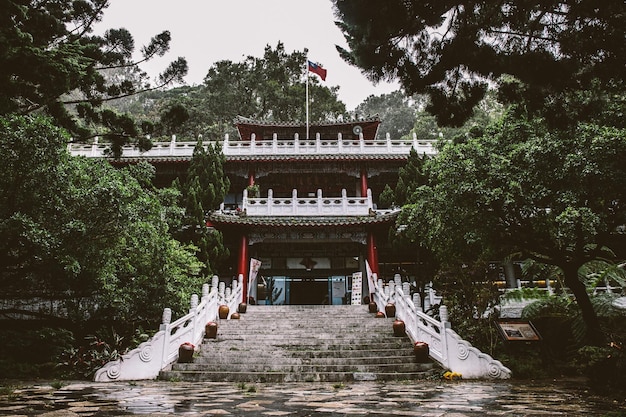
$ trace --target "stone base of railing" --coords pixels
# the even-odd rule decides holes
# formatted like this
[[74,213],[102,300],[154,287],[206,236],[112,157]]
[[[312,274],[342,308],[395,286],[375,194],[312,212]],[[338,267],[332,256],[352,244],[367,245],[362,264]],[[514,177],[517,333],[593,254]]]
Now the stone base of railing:
[[398,279],[385,284],[374,276],[373,282],[375,286],[374,293],[375,301],[379,309],[389,303],[394,303],[396,312],[396,316],[405,322],[406,332],[413,342],[424,342],[428,344],[430,349],[430,357],[437,362],[444,368],[467,379],[507,379],[511,377],[511,371],[499,361],[475,348],[451,329],[448,320],[447,308],[442,304],[439,309],[440,321],[426,314],[417,307],[410,296],[408,283],[402,284]]
[[189,313],[173,322],[171,320],[171,311],[168,307],[164,309],[160,330],[150,339],[124,355],[119,359],[107,363],[95,373],[94,380],[100,382],[132,380],[155,379],[161,370],[165,369],[177,360],[180,345],[186,342],[198,347],[204,336],[205,326],[208,322],[218,320],[218,306],[227,304],[231,313],[236,311],[237,307],[242,300],[242,276],[239,280],[233,280],[232,288],[227,288],[214,275],[210,291],[208,284],[203,285],[200,303],[197,294],[192,294]]

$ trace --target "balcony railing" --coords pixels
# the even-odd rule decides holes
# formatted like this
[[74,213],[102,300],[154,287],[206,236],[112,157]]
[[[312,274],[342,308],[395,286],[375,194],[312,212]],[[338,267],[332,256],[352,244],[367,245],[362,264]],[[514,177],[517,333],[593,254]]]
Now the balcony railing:
[[[257,140],[253,134],[249,141],[231,141],[227,135],[222,143],[223,151],[226,158],[233,156],[307,155],[390,155],[407,156],[412,148],[420,154],[433,155],[437,153],[436,146],[437,140],[418,140],[415,135],[412,140],[392,140],[388,134],[382,140],[364,140],[362,135],[357,139],[343,139],[340,133],[336,139],[322,139],[319,134],[313,139],[300,139],[296,133],[293,139],[278,139],[276,135],[270,140]],[[177,142],[176,136],[172,136],[172,140],[168,142],[155,142],[150,150],[142,151],[133,146],[123,146],[122,156],[126,158],[143,158],[174,157],[191,158],[196,142],[191,141]],[[107,157],[108,144],[100,144],[96,138],[93,144],[70,144],[68,148],[71,154],[77,156],[96,157],[100,158]]]
[[[294,189],[290,198],[273,198],[273,190],[269,189],[266,197],[248,197],[248,192],[244,189],[241,207],[237,210],[226,210],[222,203],[221,211],[227,213],[241,212],[249,216],[368,216],[373,214],[374,208],[371,190],[368,190],[366,197],[357,197],[347,196],[346,189],[342,190],[342,197],[324,197],[321,190],[317,190],[317,195],[313,197],[298,196],[298,191]],[[390,210],[376,210],[380,214]]]

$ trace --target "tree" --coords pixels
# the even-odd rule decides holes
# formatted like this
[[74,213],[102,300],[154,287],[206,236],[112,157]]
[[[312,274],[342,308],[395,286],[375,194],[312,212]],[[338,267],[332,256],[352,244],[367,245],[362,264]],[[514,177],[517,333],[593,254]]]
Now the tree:
[[228,249],[224,247],[222,233],[206,226],[206,216],[209,211],[218,209],[230,187],[230,181],[225,175],[223,169],[225,158],[218,143],[205,145],[200,139],[195,146],[193,156],[188,169],[185,181],[180,187],[182,191],[181,199],[185,212],[183,226],[179,234],[179,240],[193,244],[199,249],[198,257],[203,263],[202,273],[206,276],[212,275],[217,269],[221,261],[228,257]]
[[[260,119],[278,121],[305,120],[305,85],[303,76],[305,68],[306,52],[295,51],[289,54],[285,50],[283,43],[279,42],[274,49],[267,44],[262,57],[248,56],[243,62],[219,61],[209,68],[202,87],[195,97],[194,105],[201,109],[203,113],[195,113],[203,122],[194,122],[203,126],[215,126],[220,138],[237,115]],[[332,120],[341,115],[346,116],[345,105],[338,100],[337,93],[339,87],[325,87],[314,77],[309,78],[309,92],[311,103],[310,120]]]
[[400,91],[396,91],[389,94],[385,94],[378,96],[371,95],[365,99],[363,103],[359,104],[354,111],[357,119],[361,116],[369,116],[378,114],[382,121],[382,127],[384,135],[388,133],[392,139],[399,139],[404,136],[408,135],[415,121],[415,115],[418,110],[417,102],[411,98],[406,96]]
[[474,109],[473,115],[461,126],[457,127],[443,126],[438,125],[436,117],[427,112],[425,109],[428,103],[428,98],[424,97],[415,118],[414,124],[411,132],[419,139],[436,140],[440,139],[446,141],[463,142],[469,137],[476,137],[480,136],[484,133],[484,129],[493,121],[497,119],[502,115],[503,105],[497,101],[495,90],[489,90],[484,98]]
[[611,1],[600,4],[593,0],[547,2],[536,0],[523,1],[511,0],[496,2],[486,0],[449,2],[414,0],[393,0],[382,3],[374,0],[333,0],[338,24],[346,39],[349,48],[336,47],[347,62],[358,67],[373,81],[398,79],[407,95],[429,93],[431,101],[429,111],[435,114],[440,125],[460,126],[471,116],[473,107],[484,97],[488,84],[507,74],[519,80],[525,85],[524,98],[531,108],[540,109],[561,92],[586,90],[594,81],[605,85],[615,80],[621,80],[626,58],[624,31],[626,19],[626,4],[621,1]]
[[411,149],[409,156],[405,165],[398,170],[398,181],[395,188],[395,197],[394,201],[396,205],[401,206],[405,204],[410,197],[410,193],[427,183],[427,177],[424,171],[424,162],[429,158],[425,155],[419,155],[415,149]]
[[153,325],[157,323],[164,305],[180,314],[186,311],[191,290],[197,291],[204,281],[199,274],[200,265],[191,248],[172,239],[169,233],[167,220],[172,209],[166,206],[165,199],[151,185],[154,168],[147,164],[127,169],[115,169],[107,161],[71,157],[67,151],[67,133],[51,124],[50,119],[13,116],[0,119],[0,157],[3,161],[0,171],[0,284],[3,298],[47,297],[64,302],[70,320],[77,324],[91,320],[108,320],[124,327],[139,323]]
[[109,29],[102,36],[93,35],[93,25],[100,20],[105,9],[108,5],[108,0],[89,0],[44,2],[32,0],[6,0],[0,6],[0,89],[3,93],[0,99],[0,115],[15,113],[24,115],[36,112],[44,112],[53,118],[56,124],[67,129],[76,141],[85,140],[97,134],[103,135],[112,141],[114,153],[119,153],[121,146],[141,133],[135,121],[127,115],[119,114],[101,105],[107,101],[168,85],[173,82],[180,82],[187,71],[187,63],[182,57],[171,63],[159,77],[157,86],[150,86],[147,82],[146,75],[139,70],[139,64],[157,56],[161,56],[168,50],[171,37],[167,31],[153,37],[150,43],[141,49],[142,59],[136,62],[131,59],[135,47],[133,38],[126,29]]
[[626,192],[623,185],[626,180],[626,169],[623,162],[626,157],[626,129],[587,123],[580,123],[568,130],[553,130],[543,119],[531,118],[523,109],[513,107],[498,124],[492,125],[482,137],[469,140],[462,144],[449,144],[443,147],[437,157],[427,161],[430,185],[419,188],[404,211],[405,222],[415,235],[423,237],[429,246],[444,260],[468,260],[517,254],[521,259],[531,259],[560,268],[566,284],[574,294],[587,327],[587,336],[592,343],[600,343],[602,339],[596,316],[583,283],[578,278],[578,270],[589,261],[610,256],[616,231],[626,223]]

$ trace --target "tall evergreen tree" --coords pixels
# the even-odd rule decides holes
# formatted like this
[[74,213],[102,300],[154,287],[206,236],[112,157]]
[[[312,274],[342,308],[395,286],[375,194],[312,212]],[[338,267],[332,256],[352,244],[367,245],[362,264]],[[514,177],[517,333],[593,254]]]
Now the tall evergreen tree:
[[483,98],[489,84],[508,74],[520,80],[525,86],[523,94],[529,108],[539,109],[553,100],[555,94],[588,89],[595,80],[604,85],[622,79],[626,61],[626,44],[624,34],[626,26],[626,3],[618,0],[599,3],[595,0],[563,1],[520,0],[490,1],[391,0],[383,2],[372,0],[334,0],[338,24],[347,41],[348,48],[337,47],[341,56],[348,62],[360,68],[372,81],[398,79],[407,94],[428,93],[431,99],[430,110],[442,125],[459,126],[471,116],[473,107]]
[[[104,11],[109,4],[107,0],[53,1],[19,0],[3,0],[0,4],[0,109],[0,115],[39,113],[43,112],[52,117],[57,125],[66,128],[75,140],[86,140],[97,134],[107,136],[113,143],[113,151],[119,154],[120,147],[143,132],[131,117],[103,108],[102,104],[113,99],[128,96],[181,81],[188,69],[185,59],[179,58],[170,64],[159,77],[157,86],[149,86],[146,74],[139,70],[138,64],[164,54],[169,48],[171,36],[167,30],[153,37],[148,45],[141,49],[142,60],[134,61],[132,57],[135,47],[133,36],[125,29],[109,29],[102,35],[93,35],[93,25],[101,19]],[[114,71],[115,77],[107,76]]]
[[182,187],[182,205],[186,211],[183,229],[179,237],[182,241],[194,244],[198,249],[198,258],[204,263],[203,274],[209,276],[216,272],[220,262],[228,256],[228,250],[224,247],[222,233],[206,226],[206,217],[209,211],[217,209],[222,202],[230,186],[230,180],[225,176],[223,168],[225,160],[220,143],[204,145],[202,140],[198,140],[187,173],[187,177]]

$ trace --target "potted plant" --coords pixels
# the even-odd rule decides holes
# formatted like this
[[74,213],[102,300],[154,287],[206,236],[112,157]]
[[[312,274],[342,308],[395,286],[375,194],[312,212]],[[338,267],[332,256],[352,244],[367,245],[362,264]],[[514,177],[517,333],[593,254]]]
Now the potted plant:
[[260,195],[260,189],[258,184],[251,184],[253,185],[249,185],[246,187],[247,193],[249,198],[258,198]]

